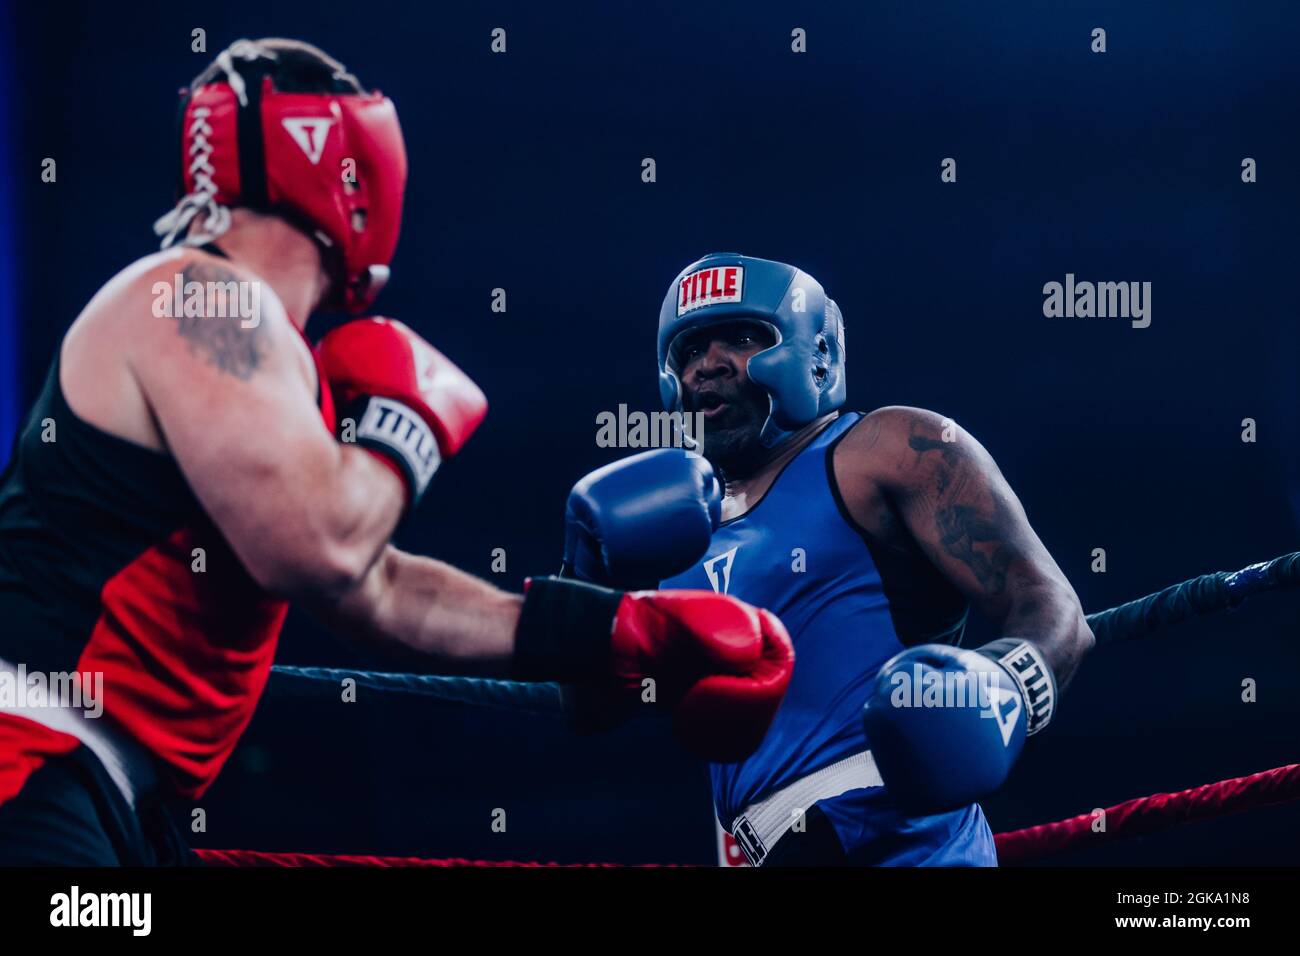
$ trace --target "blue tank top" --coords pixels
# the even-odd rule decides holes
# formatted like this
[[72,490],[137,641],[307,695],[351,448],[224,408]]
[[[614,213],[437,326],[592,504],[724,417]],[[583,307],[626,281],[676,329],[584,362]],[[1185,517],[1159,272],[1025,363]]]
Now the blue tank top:
[[[830,764],[869,749],[860,714],[875,675],[886,660],[903,649],[881,575],[863,536],[845,515],[833,477],[830,458],[835,444],[863,416],[852,413],[840,416],[784,468],[763,498],[744,515],[724,523],[716,532],[705,558],[689,571],[660,583],[663,588],[712,589],[775,612],[789,629],[797,657],[789,689],[764,740],[754,754],[740,763],[710,765],[718,821],[727,828],[748,805]],[[817,803],[835,829],[851,861],[887,865],[997,865],[992,835],[978,805],[939,815],[909,818],[898,810],[883,787],[857,789]]]

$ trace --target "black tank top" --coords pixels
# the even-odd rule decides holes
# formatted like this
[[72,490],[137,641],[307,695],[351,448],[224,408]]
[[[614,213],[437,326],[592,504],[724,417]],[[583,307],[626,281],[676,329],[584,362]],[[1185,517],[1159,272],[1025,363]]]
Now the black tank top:
[[[198,502],[173,458],[109,434],[80,419],[68,405],[59,382],[58,357],[14,444],[12,456],[0,479],[0,661],[32,671],[102,674],[104,714],[154,758],[177,792],[196,797],[211,784],[249,722],[268,676],[288,604],[257,586]],[[332,435],[335,418],[328,388],[317,389],[323,427]],[[0,713],[11,729],[23,717]],[[317,361],[318,382],[326,382]]]
[[99,594],[107,580],[160,539],[203,514],[173,458],[102,431],[80,419],[67,404],[59,382],[60,359],[56,356],[34,405],[15,441],[12,456],[0,479],[0,658],[44,670],[71,671],[100,612]]

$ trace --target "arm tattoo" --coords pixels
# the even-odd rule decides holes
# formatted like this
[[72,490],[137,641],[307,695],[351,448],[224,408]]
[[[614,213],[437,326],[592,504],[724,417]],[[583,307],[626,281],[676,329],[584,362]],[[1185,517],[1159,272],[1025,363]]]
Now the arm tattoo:
[[244,328],[244,317],[240,315],[241,291],[248,280],[239,280],[233,272],[221,266],[200,262],[190,262],[182,272],[186,293],[191,282],[197,283],[205,290],[201,315],[177,315],[178,333],[188,341],[191,351],[204,357],[220,371],[246,382],[255,373],[265,353],[260,323]]
[[1007,544],[1006,532],[1012,525],[1004,503],[994,493],[986,505],[981,499],[986,496],[977,488],[969,488],[971,463],[958,442],[946,442],[921,435],[914,430],[909,439],[909,448],[918,454],[937,451],[943,460],[934,468],[933,477],[936,502],[934,517],[939,543],[946,553],[967,566],[988,595],[1000,595],[1006,590],[1008,570],[1014,558]]
[[[967,565],[985,590],[992,595],[999,595],[1005,590],[1008,571],[1012,558],[1005,547],[998,515],[988,516],[975,507],[960,505],[953,505],[937,509],[935,518],[941,544],[947,553]],[[982,543],[991,544],[991,548],[982,551],[976,547]]]

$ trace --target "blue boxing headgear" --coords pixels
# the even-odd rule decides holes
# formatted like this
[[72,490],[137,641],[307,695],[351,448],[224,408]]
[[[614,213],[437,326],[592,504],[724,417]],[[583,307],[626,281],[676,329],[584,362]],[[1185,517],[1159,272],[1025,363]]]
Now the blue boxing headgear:
[[682,270],[670,287],[660,309],[658,336],[661,399],[668,411],[682,411],[679,344],[682,333],[741,320],[755,321],[773,330],[776,344],[748,360],[748,377],[767,391],[770,400],[769,413],[759,438],[766,447],[774,446],[797,429],[842,406],[846,399],[843,320],[839,308],[814,278],[790,265],[731,253],[717,253],[706,256]]

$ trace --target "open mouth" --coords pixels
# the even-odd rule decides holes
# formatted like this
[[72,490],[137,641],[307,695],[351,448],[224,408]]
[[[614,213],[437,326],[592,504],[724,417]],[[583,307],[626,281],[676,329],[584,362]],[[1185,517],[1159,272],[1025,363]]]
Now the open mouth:
[[729,403],[719,394],[712,392],[697,395],[695,403],[697,410],[707,418],[715,417],[723,412],[729,407]]

